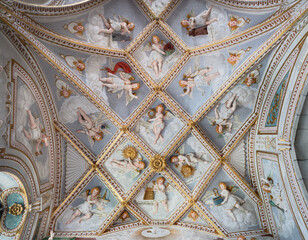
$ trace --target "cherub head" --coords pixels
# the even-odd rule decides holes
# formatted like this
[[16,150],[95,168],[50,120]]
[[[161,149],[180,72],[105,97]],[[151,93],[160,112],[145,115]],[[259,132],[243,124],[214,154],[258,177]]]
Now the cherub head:
[[172,164],[173,163],[177,163],[179,161],[178,156],[172,156],[170,160]]
[[215,129],[218,134],[222,134],[224,129],[224,126],[219,124],[217,124]]
[[134,90],[134,91],[139,89],[140,87],[140,83],[136,83],[132,84],[132,90]]
[[75,62],[74,63],[74,64],[77,70],[80,71],[84,71],[86,67],[84,63],[80,60],[79,60]]
[[197,220],[199,216],[195,210],[191,210],[188,216],[190,218],[194,221],[196,221]]
[[96,132],[93,138],[94,138],[95,141],[101,141],[103,138],[103,133],[99,132]]
[[237,54],[229,53],[230,56],[229,57],[227,60],[232,66],[236,64],[239,59],[239,56]]
[[98,196],[100,193],[101,192],[99,187],[95,187],[91,189],[91,195],[94,196]]
[[227,186],[224,182],[220,182],[219,184],[219,188],[222,190],[226,190],[227,188]]
[[158,112],[162,113],[164,111],[165,107],[164,108],[163,104],[160,104],[156,106],[156,112]]
[[79,23],[72,28],[78,32],[76,33],[82,34],[83,34],[83,33],[85,30],[84,26],[80,23]]
[[183,87],[187,87],[188,83],[188,81],[187,81],[183,79],[184,80],[180,80],[179,83],[180,87],[185,88]]
[[189,27],[189,23],[188,20],[182,20],[181,23],[182,27],[187,28]]
[[138,166],[139,169],[142,170],[146,167],[144,166],[146,166],[144,161],[139,161]]
[[160,42],[160,38],[158,36],[154,35],[152,38],[152,44],[156,44]]
[[131,218],[130,217],[127,211],[126,210],[121,214],[120,218],[122,221],[123,223],[127,218]]
[[127,27],[129,31],[132,31],[134,29],[135,25],[133,22],[128,22]]
[[255,74],[251,73],[253,74],[249,74],[245,79],[244,82],[248,87],[257,82],[256,79]]
[[166,179],[163,177],[158,177],[156,181],[157,183],[157,184],[161,185],[165,183]]
[[63,96],[65,98],[69,98],[71,95],[72,91],[66,88],[62,87],[62,90],[60,92],[60,96]]
[[231,17],[229,22],[228,25],[231,29],[231,31],[233,31],[237,29],[238,27],[238,19],[234,17]]
[[244,235],[239,235],[241,236],[238,236],[237,240],[246,240],[246,237],[242,236]]

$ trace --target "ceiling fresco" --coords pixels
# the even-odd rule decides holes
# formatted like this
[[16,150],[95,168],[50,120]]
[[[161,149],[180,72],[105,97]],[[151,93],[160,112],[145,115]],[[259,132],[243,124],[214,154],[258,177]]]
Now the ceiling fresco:
[[[26,208],[18,221],[23,217],[29,220],[21,225],[30,231],[10,231],[6,226],[2,239],[209,239],[213,240],[232,239],[305,239],[307,232],[306,210],[295,207],[305,205],[306,201],[292,177],[286,151],[290,151],[291,140],[282,132],[292,128],[289,123],[292,110],[286,109],[295,85],[304,83],[307,76],[307,2],[298,0],[251,1],[207,0],[91,0],[87,1],[53,0],[30,4],[26,1],[0,1],[0,41],[2,45],[0,53],[0,84],[6,89],[0,97],[0,127],[3,137],[0,142],[0,157],[6,161],[0,170],[11,171],[30,185],[11,203],[20,201],[29,191],[32,198],[23,203]],[[4,175],[0,171],[0,191],[18,187],[12,173]],[[17,163],[27,170],[12,170]],[[19,223],[14,225],[12,229],[19,229]],[[1,228],[6,222],[1,218]],[[295,109],[297,104],[289,104]]]

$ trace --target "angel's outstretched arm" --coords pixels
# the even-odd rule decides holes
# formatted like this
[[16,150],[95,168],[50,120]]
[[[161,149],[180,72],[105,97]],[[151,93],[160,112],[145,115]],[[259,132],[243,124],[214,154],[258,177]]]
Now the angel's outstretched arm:
[[99,14],[99,15],[102,19],[107,29],[108,27],[108,29],[111,28],[110,24],[109,23],[103,15],[104,14]]

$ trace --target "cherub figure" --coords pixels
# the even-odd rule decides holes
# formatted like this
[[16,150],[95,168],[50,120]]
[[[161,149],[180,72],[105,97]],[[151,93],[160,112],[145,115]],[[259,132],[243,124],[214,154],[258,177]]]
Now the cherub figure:
[[231,51],[229,52],[229,56],[227,60],[233,67],[237,65],[239,61],[243,59],[245,54],[250,51],[251,47],[249,47],[245,50],[241,49],[242,50],[235,51]]
[[179,81],[179,85],[183,88],[185,89],[183,94],[181,94],[181,96],[185,96],[187,95],[192,98],[193,91],[194,87],[198,87],[196,88],[201,91],[203,96],[205,94],[204,90],[200,87],[210,85],[210,82],[221,74],[218,72],[208,74],[214,69],[210,67],[207,67],[203,69],[199,69],[199,58],[198,58],[195,65],[195,70],[192,74],[191,71],[191,66],[188,70],[183,76],[183,79]]
[[102,29],[101,28],[100,33],[104,33],[111,34],[115,32],[120,32],[122,36],[123,35],[127,34],[131,34],[131,31],[134,29],[135,25],[133,22],[129,22],[128,20],[121,16],[114,15],[114,19],[111,18],[107,19],[105,18],[103,14],[98,15],[101,17],[103,21],[106,28],[107,29]]
[[218,21],[218,18],[214,18],[210,20],[208,19],[210,14],[213,7],[212,5],[208,10],[205,10],[198,15],[196,16],[192,16],[194,15],[193,12],[190,16],[190,14],[187,15],[188,19],[189,20],[182,20],[181,23],[182,27],[186,28],[188,31],[189,36],[207,35],[208,33],[207,27],[213,23],[214,22]]
[[242,17],[236,16],[230,16],[230,21],[228,23],[228,27],[229,25],[232,34],[237,32],[239,28],[245,25],[245,24],[250,22],[250,20],[248,17],[246,20]]
[[[165,108],[163,104],[160,104],[156,106],[156,108],[155,117],[148,120],[148,122],[153,122],[153,126],[152,130],[155,136],[154,144],[158,144],[157,143],[159,139],[162,143],[164,141],[164,137],[162,136],[162,132],[165,127],[165,123],[164,120],[174,116],[168,111],[167,110],[165,114],[164,112]],[[170,116],[171,114],[172,116]]]
[[234,209],[236,208],[247,213],[250,211],[246,210],[241,206],[245,201],[235,195],[230,191],[225,183],[221,182],[220,184],[219,182],[219,187],[221,190],[221,195],[223,198],[224,199],[222,203],[220,204],[222,205],[226,208],[225,209],[229,215],[230,215],[234,222],[236,222],[237,221],[233,212]]
[[247,240],[245,236],[241,235],[237,237],[237,240]]
[[68,98],[73,94],[73,90],[70,89],[68,84],[63,81],[58,77],[60,76],[55,75],[56,80],[55,84],[57,88],[57,93],[59,100],[61,97]]
[[106,129],[108,126],[102,123],[107,121],[107,119],[100,116],[96,117],[95,119],[86,114],[86,113],[80,106],[77,113],[79,122],[83,127],[84,129],[75,131],[78,133],[83,133],[87,135],[88,139],[91,144],[91,147],[94,143],[94,141],[101,141],[103,138],[104,134],[112,134]]
[[281,194],[282,191],[279,184],[280,183],[274,184],[274,181],[270,176],[266,178],[268,179],[261,178],[262,185],[261,186],[264,191],[270,194],[271,194],[270,197],[271,198],[270,203],[272,206],[276,207],[283,212],[283,213],[287,211],[286,207]]
[[156,214],[158,210],[158,204],[161,203],[162,203],[165,208],[167,212],[169,212],[168,205],[168,199],[166,193],[166,188],[165,183],[166,179],[163,177],[158,177],[155,184],[154,185],[154,189],[153,187],[154,193],[154,207],[153,214]]
[[110,164],[119,168],[126,169],[130,171],[134,170],[135,171],[139,172],[145,168],[145,163],[142,159],[142,156],[141,156],[136,148],[132,146],[127,146],[122,150],[122,154],[124,158],[124,160],[120,160],[112,159],[110,162]]
[[189,214],[188,217],[194,221],[195,222],[199,217],[199,216],[196,211],[192,209]]
[[119,219],[120,218],[122,222],[124,222],[128,220],[129,218],[130,220],[130,215],[129,214],[126,210],[120,215]]
[[66,24],[63,26],[65,30],[67,30],[71,33],[83,39],[86,39],[84,35],[85,28],[81,22],[73,21],[66,25]]
[[104,208],[103,204],[107,202],[107,200],[100,196],[101,191],[99,187],[95,187],[91,189],[91,190],[89,195],[89,191],[86,191],[84,196],[86,200],[81,204],[76,207],[74,207],[74,212],[71,217],[66,223],[66,224],[70,224],[74,219],[79,218],[79,223],[86,220],[90,219],[96,212],[94,209],[94,205],[100,211],[104,210]]
[[245,84],[249,87],[253,84],[257,83],[258,81],[258,80],[260,73],[258,69],[254,69],[256,70],[251,71],[246,77],[243,82],[243,84]]
[[119,72],[120,77],[116,75],[109,72],[107,74],[108,78],[102,78],[99,80],[103,83],[102,84],[103,87],[107,87],[110,92],[112,93],[121,92],[116,95],[119,99],[123,94],[124,91],[126,94],[126,105],[133,99],[138,99],[138,96],[134,95],[133,92],[134,91],[138,90],[140,88],[140,84],[138,83],[133,83],[131,82],[135,79],[131,75],[124,72]]
[[208,163],[208,161],[203,159],[202,156],[207,154],[205,153],[198,154],[200,155],[196,157],[194,153],[189,153],[187,154],[181,154],[174,156],[172,156],[170,160],[173,164],[174,163],[178,164],[179,169],[180,168],[185,164],[191,166],[199,162],[203,162]]
[[211,123],[214,125],[216,125],[216,132],[220,134],[222,134],[225,126],[228,127],[229,132],[231,132],[233,123],[228,120],[233,118],[233,113],[235,112],[236,108],[236,101],[238,97],[237,94],[232,93],[232,95],[225,103],[221,105],[220,110],[218,110],[218,104],[215,108],[215,120]]
[[77,70],[77,72],[81,73],[85,70],[86,66],[84,62],[81,60],[77,60],[74,56],[68,55],[60,54],[61,58],[63,58],[68,65],[73,69]]
[[156,75],[157,77],[162,71],[162,66],[164,58],[163,55],[165,55],[165,53],[163,50],[163,46],[160,42],[160,38],[157,36],[155,34],[152,38],[152,43],[151,48],[152,50],[150,54],[150,61]]
[[24,129],[23,130],[24,133],[27,139],[33,141],[35,144],[35,155],[37,156],[43,153],[41,151],[43,144],[47,147],[49,145],[48,142],[48,137],[44,132],[44,128],[42,124],[40,122],[39,118],[35,118],[32,114],[31,110],[29,109],[27,110],[28,118],[28,124],[29,128],[28,130]]

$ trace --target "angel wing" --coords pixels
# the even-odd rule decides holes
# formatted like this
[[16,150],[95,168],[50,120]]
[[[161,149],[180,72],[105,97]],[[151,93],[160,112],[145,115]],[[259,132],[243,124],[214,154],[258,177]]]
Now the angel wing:
[[109,57],[108,60],[109,67],[110,69],[114,69],[115,64],[116,64],[114,60],[113,59]]
[[141,130],[141,128],[142,126],[145,130],[147,134],[151,134],[152,124],[144,119],[145,118],[141,118],[137,123],[135,129],[138,134]]
[[82,199],[86,199],[85,200],[87,199],[89,190],[87,190],[83,192],[76,198]]
[[169,183],[166,183],[166,192],[174,192],[175,190],[173,186]]
[[176,153],[180,155],[184,155],[185,149],[185,147],[183,143],[177,150]]
[[164,117],[164,120],[170,120],[176,117],[175,116],[171,111],[168,110],[167,109]]
[[242,123],[243,122],[239,119],[239,115],[234,115],[233,119],[232,123],[233,121],[232,129],[239,129],[241,127]]
[[91,136],[87,135],[88,139],[88,140],[90,144],[91,150],[92,148],[93,147],[95,142]]
[[147,45],[146,43],[142,49],[142,52],[145,52],[152,51],[152,47],[151,42],[148,42]]
[[125,22],[129,20],[125,17],[120,15],[115,15],[114,13],[114,19],[116,19],[120,21],[121,22]]
[[210,124],[213,124],[215,122],[216,118],[214,117],[206,116],[206,117]]
[[184,75],[189,76],[191,76],[192,72],[192,65],[190,65],[186,72],[185,71]]
[[97,128],[97,126],[101,126],[104,123],[108,121],[108,118],[104,116],[105,115],[101,112],[97,113],[94,113],[90,114],[90,115],[94,122],[94,124]]
[[126,102],[126,106],[135,98],[131,97],[131,96],[128,91],[125,91]]
[[195,11],[194,10],[193,8],[187,15],[188,20],[190,17],[195,17],[196,15]]
[[201,201],[205,204],[214,205],[213,199],[215,196],[214,192],[212,191],[206,191],[205,195],[201,198]]
[[229,186],[230,192],[232,194],[236,193],[239,189],[240,191],[240,188],[234,185],[230,185],[232,186]]
[[194,68],[194,72],[198,72],[200,69],[200,57],[198,56],[195,61]]

